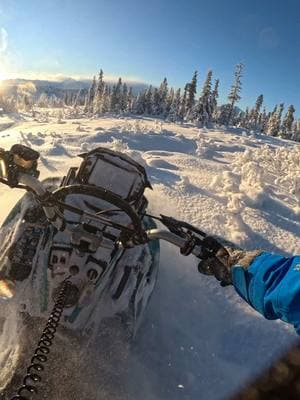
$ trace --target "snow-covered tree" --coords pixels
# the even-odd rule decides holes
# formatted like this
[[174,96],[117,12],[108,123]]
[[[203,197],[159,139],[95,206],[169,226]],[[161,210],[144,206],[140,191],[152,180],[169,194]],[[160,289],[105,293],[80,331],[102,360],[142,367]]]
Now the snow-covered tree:
[[211,98],[210,100],[212,111],[212,121],[214,121],[215,122],[217,118],[217,100],[219,96],[218,90],[219,86],[219,80],[218,78],[215,82],[214,88],[211,94]]
[[82,90],[81,89],[78,91],[73,103],[73,107],[76,108],[80,106],[81,104],[81,94]]
[[94,75],[93,80],[91,86],[88,91],[88,92],[85,104],[84,111],[89,113],[93,113],[94,109],[94,101],[96,89],[97,84],[96,82],[96,78]]
[[224,104],[219,107],[217,114],[217,123],[220,125],[226,125],[228,121],[228,117],[230,109],[230,105],[228,104]]
[[250,119],[249,111],[249,107],[246,107],[245,111],[241,119],[240,125],[245,128],[249,128],[249,117]]
[[117,84],[113,86],[111,97],[111,112],[118,114],[121,112],[121,106],[122,88],[122,81],[121,76],[118,80]]
[[198,73],[199,72],[195,71],[191,82],[187,84],[186,83],[185,89],[186,93],[185,108],[186,115],[184,116],[188,119],[187,120],[191,119],[191,117],[195,103],[195,98],[197,91],[197,77]]
[[277,113],[278,105],[276,105],[270,115],[268,119],[268,122],[266,132],[267,134],[272,136],[276,136],[278,132],[277,129]]
[[102,106],[101,110],[101,114],[104,114],[109,112],[110,110],[110,102],[111,104],[110,97],[110,90],[108,86],[106,85],[105,84],[103,95]]
[[126,84],[127,83],[123,83],[122,91],[120,101],[120,108],[122,113],[127,112],[128,98],[128,88]]
[[103,98],[105,87],[105,83],[103,79],[104,74],[102,69],[100,69],[97,85],[95,90],[94,107],[94,112],[99,115],[101,115],[103,111]]
[[189,84],[186,84],[184,89],[184,93],[181,100],[179,109],[178,116],[181,121],[183,121],[187,113],[187,96]]
[[292,134],[291,139],[296,141],[299,142],[300,142],[300,119],[296,120],[298,121],[294,121],[293,131]]
[[159,90],[156,88],[155,87],[153,92],[152,109],[152,113],[155,117],[156,116],[160,114],[160,103],[161,105],[160,99],[161,101]]
[[268,121],[269,116],[268,116],[266,112],[266,108],[264,108],[262,113],[260,113],[259,118],[258,124],[260,128],[260,132],[265,133],[266,133]]
[[242,86],[241,79],[244,66],[241,62],[239,65],[238,63],[235,69],[235,79],[230,92],[228,96],[229,104],[228,117],[227,124],[229,125],[233,116],[234,110],[234,108],[236,104],[241,98],[240,94]]
[[173,102],[175,93],[173,88],[171,88],[168,93],[166,100],[166,105],[164,115],[166,117],[168,117],[169,114],[171,109],[171,106]]
[[263,102],[263,95],[261,94],[257,99],[254,107],[251,112],[250,116],[250,120],[249,122],[250,128],[254,130],[261,129],[261,128],[258,123],[259,122],[260,110],[262,106]]
[[200,126],[206,125],[210,122],[212,117],[211,94],[211,89],[212,71],[210,70],[207,75],[206,79],[204,83],[202,91],[197,103],[194,108],[192,112],[192,120],[197,123],[198,126],[202,125]]
[[41,93],[39,97],[38,98],[36,103],[38,107],[44,108],[48,107],[49,103],[49,99],[47,94],[45,93]]
[[168,116],[168,120],[172,122],[174,122],[178,121],[179,118],[180,120],[180,115],[181,97],[181,89],[179,88],[175,93],[173,99],[170,109],[169,115]]
[[277,136],[280,134],[281,126],[281,120],[284,107],[284,105],[282,102],[279,106],[279,107],[276,105],[269,119],[267,131],[268,134],[272,136]]
[[145,113],[149,115],[151,115],[153,112],[153,89],[151,84],[146,91],[145,96]]
[[168,89],[168,85],[167,78],[164,78],[164,79],[160,86],[158,91],[159,95],[159,102],[158,111],[158,115],[164,116],[166,115],[167,103]]
[[282,133],[284,138],[290,138],[292,134],[292,130],[294,119],[294,115],[295,109],[293,105],[290,105],[284,118],[282,126]]
[[141,115],[145,113],[146,109],[146,91],[139,93],[136,99],[134,106],[134,110],[133,110],[135,114]]
[[281,134],[282,122],[282,116],[284,108],[284,103],[282,103],[279,105],[279,109],[277,115],[277,136],[280,132]]
[[130,86],[127,98],[127,110],[130,114],[133,110],[133,108],[134,98],[132,86],[131,88]]
[[65,92],[64,97],[64,103],[67,107],[69,104],[69,99],[68,92]]

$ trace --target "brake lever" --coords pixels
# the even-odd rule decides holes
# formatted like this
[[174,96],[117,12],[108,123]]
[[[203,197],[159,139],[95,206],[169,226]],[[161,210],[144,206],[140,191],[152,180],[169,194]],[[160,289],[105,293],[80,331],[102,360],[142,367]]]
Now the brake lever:
[[[178,220],[172,217],[166,216],[162,214],[160,214],[160,220],[170,231],[171,232],[179,235],[184,238],[187,232],[192,232],[198,235],[203,238],[204,238],[208,235],[206,233],[202,231],[190,224],[184,221]],[[183,230],[186,229],[186,231]]]

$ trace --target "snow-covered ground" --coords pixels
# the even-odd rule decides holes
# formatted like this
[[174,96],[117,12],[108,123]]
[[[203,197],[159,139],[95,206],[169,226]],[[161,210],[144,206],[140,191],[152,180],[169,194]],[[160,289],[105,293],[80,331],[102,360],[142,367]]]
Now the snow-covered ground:
[[[0,119],[0,147],[8,148],[15,143],[23,143],[39,151],[41,155],[40,169],[42,176],[63,176],[70,166],[80,165],[80,159],[76,155],[99,146],[106,146],[127,153],[145,165],[154,190],[147,192],[152,213],[163,213],[184,219],[209,233],[220,235],[248,249],[261,248],[269,251],[287,254],[300,254],[300,144],[256,134],[248,134],[239,129],[199,129],[189,125],[177,125],[152,119],[114,118],[59,120],[54,115],[47,120],[26,118]],[[241,301],[232,288],[221,288],[216,281],[197,272],[195,259],[182,257],[171,247],[163,244],[159,280],[143,325],[132,348],[118,373],[118,385],[101,384],[101,373],[95,387],[95,399],[107,398],[138,399],[224,399],[264,367],[296,338],[294,331],[282,322],[266,321]],[[5,216],[22,192],[2,187],[0,191],[0,221]]]

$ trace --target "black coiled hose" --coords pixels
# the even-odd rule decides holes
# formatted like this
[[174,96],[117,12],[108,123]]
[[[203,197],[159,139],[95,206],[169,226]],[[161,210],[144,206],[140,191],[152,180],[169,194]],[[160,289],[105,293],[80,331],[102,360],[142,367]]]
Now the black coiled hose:
[[17,394],[10,400],[30,400],[26,395],[38,394],[37,383],[41,382],[42,378],[40,374],[44,369],[44,365],[47,361],[47,356],[50,352],[50,348],[56,333],[63,310],[64,309],[68,294],[68,290],[71,286],[70,281],[66,280],[63,283],[57,299],[54,306],[51,314],[44,329],[33,356],[30,365],[27,369],[27,373],[23,380],[23,385],[18,389]]

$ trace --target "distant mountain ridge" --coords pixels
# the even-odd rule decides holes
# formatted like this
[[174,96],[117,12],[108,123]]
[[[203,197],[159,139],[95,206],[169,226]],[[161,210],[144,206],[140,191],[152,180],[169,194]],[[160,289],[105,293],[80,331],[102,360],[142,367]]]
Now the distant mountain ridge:
[[[50,80],[28,79],[24,79],[20,78],[18,79],[9,79],[1,81],[0,93],[9,94],[16,94],[21,85],[32,84],[35,86],[37,95],[44,93],[60,96],[63,92],[68,91],[72,92],[80,90],[87,91],[93,81],[90,79],[82,79],[78,80],[71,78],[65,78],[60,80],[54,81]],[[128,87],[132,87],[133,91],[135,94],[143,90],[149,86],[145,83],[139,82],[134,82],[130,81],[128,82],[124,81],[128,86]],[[108,81],[107,84],[111,86],[118,82]]]

